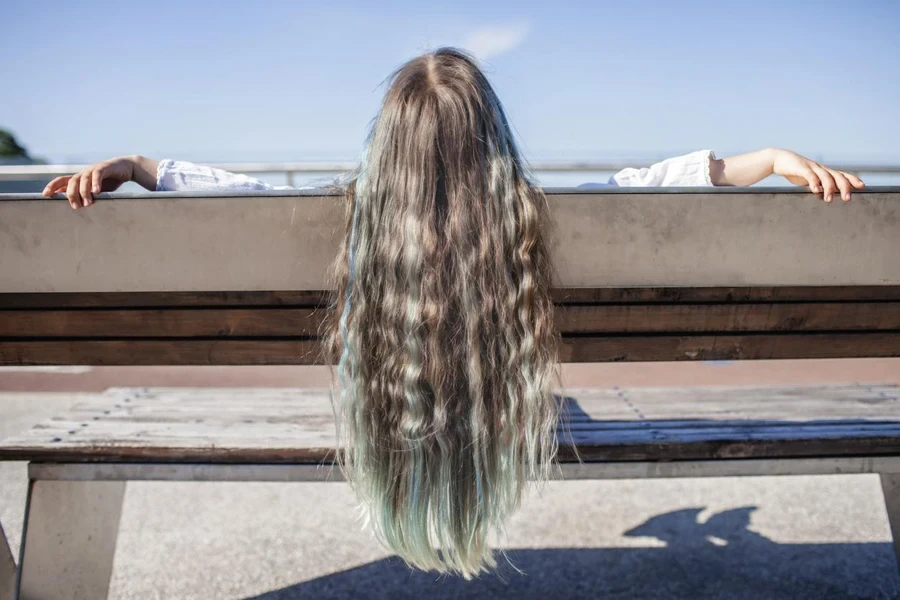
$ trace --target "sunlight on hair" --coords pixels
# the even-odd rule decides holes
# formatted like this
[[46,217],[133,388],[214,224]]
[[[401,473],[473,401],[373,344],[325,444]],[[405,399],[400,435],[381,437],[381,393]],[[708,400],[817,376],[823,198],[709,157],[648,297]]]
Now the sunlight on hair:
[[559,407],[551,392],[558,379],[557,342],[550,291],[551,274],[546,237],[550,225],[546,197],[529,179],[498,98],[472,58],[456,50],[443,48],[410,61],[394,74],[381,110],[372,127],[357,177],[347,185],[346,234],[332,272],[335,318],[328,323],[326,349],[338,361],[337,390],[333,391],[342,468],[360,500],[363,515],[382,542],[413,567],[474,577],[497,564],[487,536],[502,531],[511,513],[518,507],[529,480],[546,481],[557,448],[556,431]]

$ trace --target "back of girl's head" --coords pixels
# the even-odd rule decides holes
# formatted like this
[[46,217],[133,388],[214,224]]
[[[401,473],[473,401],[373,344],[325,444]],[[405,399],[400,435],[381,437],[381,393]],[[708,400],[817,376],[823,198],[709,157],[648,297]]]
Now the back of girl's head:
[[347,233],[333,271],[337,311],[329,329],[327,346],[337,360],[340,393],[336,406],[342,465],[376,533],[389,548],[416,567],[473,576],[496,564],[486,540],[490,532],[502,529],[509,515],[518,505],[528,479],[545,479],[556,448],[557,406],[551,392],[556,375],[556,334],[550,297],[550,264],[545,240],[548,217],[545,195],[529,181],[502,108],[489,82],[471,58],[454,49],[441,49],[410,61],[394,74],[380,113],[373,124],[357,178],[348,186]]

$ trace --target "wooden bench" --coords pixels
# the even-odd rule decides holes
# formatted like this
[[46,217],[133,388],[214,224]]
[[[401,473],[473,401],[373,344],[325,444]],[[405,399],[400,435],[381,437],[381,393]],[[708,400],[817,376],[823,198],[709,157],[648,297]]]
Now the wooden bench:
[[[849,205],[825,205],[795,190],[610,190],[602,193],[552,189],[549,198],[558,233],[552,248],[558,288],[553,291],[565,362],[802,358],[900,357],[900,190],[884,188],[857,194]],[[291,192],[248,196],[170,195],[104,197],[88,211],[72,212],[64,202],[29,196],[0,196],[0,365],[169,365],[312,364],[320,362],[316,329],[325,312],[324,273],[338,243],[342,208],[335,197]],[[104,597],[125,481],[137,479],[190,480],[334,480],[337,474],[328,466],[334,443],[330,408],[321,391],[260,391],[252,401],[225,391],[114,390],[0,446],[0,459],[31,461],[28,515],[19,568],[23,597]],[[880,473],[895,540],[900,540],[900,408],[895,386],[875,385],[800,388],[609,390],[567,390],[573,437],[563,439],[561,476],[579,478]],[[0,551],[0,572],[14,561]],[[572,462],[576,446],[585,463]]]
[[[22,598],[101,598],[106,595],[126,481],[142,480],[197,481],[340,481],[340,473],[330,465],[334,454],[333,419],[326,389],[162,389],[112,389],[80,404],[29,431],[0,443],[0,459],[30,461],[27,521],[22,543]],[[564,399],[569,433],[561,432],[560,478],[591,479],[880,473],[895,539],[900,539],[900,386],[876,384],[835,386],[571,389]],[[571,450],[576,446],[583,462],[577,462]]]

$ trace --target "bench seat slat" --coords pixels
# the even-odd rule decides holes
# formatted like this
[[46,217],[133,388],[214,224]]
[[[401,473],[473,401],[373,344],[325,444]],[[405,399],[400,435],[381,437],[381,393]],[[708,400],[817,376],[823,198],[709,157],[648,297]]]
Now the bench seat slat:
[[[560,432],[560,460],[574,460],[573,445],[585,461],[645,461],[881,455],[900,456],[900,387],[890,384],[865,385],[668,388],[582,388],[566,390],[565,407],[569,419]],[[304,463],[330,461],[335,447],[333,417],[327,390],[255,389],[123,388],[96,395],[25,433],[0,443],[0,459],[13,460],[93,462],[110,461],[250,463]]]

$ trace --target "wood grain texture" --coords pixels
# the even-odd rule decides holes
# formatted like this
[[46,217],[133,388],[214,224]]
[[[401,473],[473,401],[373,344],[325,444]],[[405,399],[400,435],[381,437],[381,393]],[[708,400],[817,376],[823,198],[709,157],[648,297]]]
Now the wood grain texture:
[[[834,358],[900,357],[900,332],[889,332],[717,335],[624,335],[563,337],[559,353],[560,361],[567,363],[604,362]],[[0,340],[0,365],[290,365],[306,365],[325,364],[319,341],[312,339],[228,339],[135,339],[104,340],[82,339]]]
[[[844,303],[676,304],[571,306],[557,306],[555,317],[557,329],[562,333],[660,333],[900,330],[900,302],[880,302]],[[293,337],[312,337],[322,333],[323,322],[332,312],[324,308],[265,308],[185,308],[62,310],[0,310],[0,338],[66,338],[83,337],[98,338]]]
[[[861,456],[900,456],[900,387],[890,384],[874,385],[675,388],[579,388],[559,391],[566,416],[560,428],[561,461],[573,461],[577,452],[586,461],[648,461]],[[69,462],[124,461],[247,464],[317,463],[333,461],[335,446],[333,414],[327,390],[261,389],[123,388],[96,395],[26,432],[0,443],[0,459]]]
[[[627,287],[555,288],[550,291],[556,304],[583,304],[688,303],[744,303],[881,301],[900,301],[900,285],[885,285],[822,286],[717,287]],[[325,290],[269,291],[146,292],[0,293],[0,310],[31,309],[122,308],[255,307],[279,307],[312,308],[326,306],[329,292]]]
[[563,338],[559,361],[569,363],[592,362],[676,361],[697,360],[752,360],[775,359],[893,357],[900,356],[900,332],[860,333],[758,334],[730,335],[590,336]]
[[[194,292],[190,291],[176,292],[87,292],[65,293],[44,292],[28,293],[0,293],[0,310],[32,309],[115,308],[134,308],[227,307],[263,306],[282,307],[313,308],[326,305],[328,292],[324,290],[293,291],[210,291]],[[876,286],[870,293],[880,293],[893,287],[888,285],[883,288]],[[896,287],[896,298],[900,300],[900,286]]]

